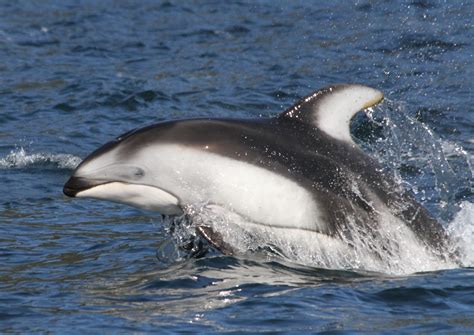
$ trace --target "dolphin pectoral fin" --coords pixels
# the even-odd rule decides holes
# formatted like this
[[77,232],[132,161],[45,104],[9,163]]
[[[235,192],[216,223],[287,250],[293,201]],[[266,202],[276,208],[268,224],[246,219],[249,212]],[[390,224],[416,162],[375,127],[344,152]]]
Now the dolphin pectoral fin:
[[233,255],[235,252],[233,248],[227,243],[223,240],[223,238],[221,234],[214,231],[211,227],[202,225],[196,227],[196,231],[208,241],[212,245],[225,255]]
[[294,105],[278,116],[281,118],[291,118],[311,125],[321,130],[330,136],[336,139],[354,144],[350,134],[350,121],[357,112],[375,105],[382,101],[384,96],[382,92],[366,86],[354,84],[341,84],[327,87],[317,91],[301,99]]

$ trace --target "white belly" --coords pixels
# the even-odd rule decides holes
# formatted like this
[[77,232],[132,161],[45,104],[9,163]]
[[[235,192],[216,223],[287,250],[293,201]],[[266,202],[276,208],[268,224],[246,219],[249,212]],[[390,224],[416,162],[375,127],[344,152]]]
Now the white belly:
[[312,230],[327,231],[319,210],[311,193],[293,181],[281,175],[252,164],[222,156],[203,150],[177,145],[163,145],[144,151],[139,158],[156,177],[156,184],[178,197],[182,205],[189,205],[207,203],[220,205],[249,219],[253,222],[271,226],[300,228]]

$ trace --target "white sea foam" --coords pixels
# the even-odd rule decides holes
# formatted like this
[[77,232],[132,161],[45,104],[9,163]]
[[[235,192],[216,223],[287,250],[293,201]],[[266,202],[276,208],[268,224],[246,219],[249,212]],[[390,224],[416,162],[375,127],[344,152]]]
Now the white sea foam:
[[42,166],[51,164],[60,169],[73,169],[81,162],[81,158],[70,154],[37,153],[29,153],[22,147],[13,150],[6,156],[0,159],[0,169],[23,168],[34,166]]
[[460,260],[462,265],[466,267],[474,267],[474,204],[469,202],[464,202],[460,205],[461,209],[457,214],[453,221],[448,225],[448,231],[451,238],[454,242],[460,253]]
[[371,145],[364,145],[368,151],[393,173],[396,179],[417,195],[418,200],[429,205],[434,210],[433,214],[442,221],[449,221],[459,209],[459,205],[456,199],[457,194],[473,181],[472,156],[458,144],[441,139],[426,125],[409,116],[405,107],[401,104],[389,100],[374,109],[374,113],[369,115],[370,121],[382,128],[382,135]]
[[[211,227],[239,254],[259,253],[265,255],[270,259],[277,257],[296,263],[308,266],[332,269],[342,269],[368,271],[397,275],[404,275],[417,272],[433,271],[457,267],[456,263],[443,258],[435,251],[422,244],[404,223],[388,214],[381,219],[380,226],[375,234],[368,234],[355,224],[351,228],[351,238],[347,240],[305,230],[274,227],[255,224],[247,221],[243,218],[221,207],[210,205],[204,205],[199,207],[188,208],[187,215],[191,217],[194,225],[205,225]],[[194,230],[190,230],[188,225],[187,234],[195,234]],[[183,236],[178,234],[181,241]]]

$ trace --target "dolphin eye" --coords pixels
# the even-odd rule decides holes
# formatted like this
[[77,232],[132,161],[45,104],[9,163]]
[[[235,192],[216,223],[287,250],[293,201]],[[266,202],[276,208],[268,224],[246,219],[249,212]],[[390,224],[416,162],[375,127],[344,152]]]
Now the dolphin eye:
[[141,168],[137,167],[125,167],[121,166],[123,167],[118,167],[118,171],[114,171],[117,173],[115,174],[114,175],[111,171],[111,176],[115,176],[120,180],[128,181],[133,180],[138,180],[144,177],[145,175],[145,170]]
[[135,168],[134,175],[135,177],[140,178],[144,176],[145,175],[145,171],[143,169],[139,168]]

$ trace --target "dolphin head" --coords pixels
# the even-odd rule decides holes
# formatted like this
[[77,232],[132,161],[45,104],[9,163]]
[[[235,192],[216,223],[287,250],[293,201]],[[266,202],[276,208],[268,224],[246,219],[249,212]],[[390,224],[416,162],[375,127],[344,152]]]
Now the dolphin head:
[[102,146],[83,160],[63,187],[64,194],[70,197],[87,197],[107,200],[126,204],[145,209],[158,211],[163,214],[173,215],[182,213],[177,197],[160,186],[160,179],[156,177],[158,167],[154,166],[154,169],[150,169],[146,160],[140,159],[148,146],[136,144],[143,135],[143,131],[131,131]]

